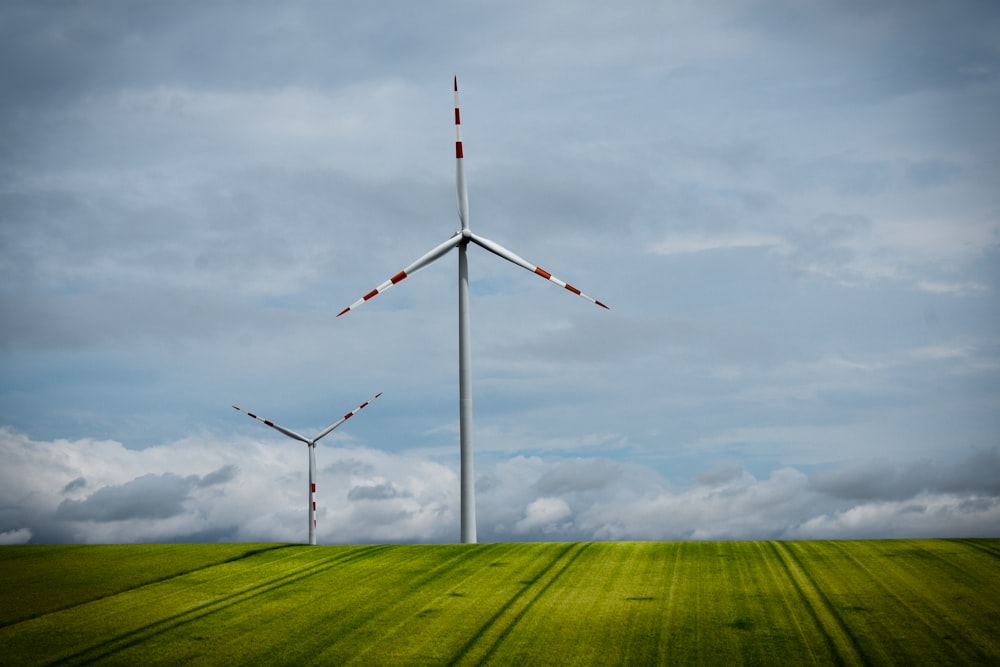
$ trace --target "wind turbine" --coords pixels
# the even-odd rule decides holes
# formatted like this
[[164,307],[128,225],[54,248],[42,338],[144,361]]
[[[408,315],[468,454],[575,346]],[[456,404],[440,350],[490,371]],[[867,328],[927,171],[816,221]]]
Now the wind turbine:
[[373,397],[325,428],[311,440],[291,430],[234,405],[232,407],[237,410],[293,439],[301,441],[308,446],[309,454],[309,503],[308,507],[309,525],[309,545],[316,545],[316,484],[315,480],[316,474],[315,449],[317,442],[342,424],[380,396],[383,392],[380,392]]
[[470,328],[467,247],[472,242],[490,252],[546,279],[603,308],[608,306],[555,277],[545,270],[531,263],[502,246],[471,231],[469,221],[468,196],[465,177],[457,79],[456,75],[454,82],[456,143],[456,172],[458,212],[461,228],[449,238],[339,313],[338,318],[440,258],[454,248],[458,247],[458,288],[460,428],[460,465],[461,543],[477,543],[473,456]]

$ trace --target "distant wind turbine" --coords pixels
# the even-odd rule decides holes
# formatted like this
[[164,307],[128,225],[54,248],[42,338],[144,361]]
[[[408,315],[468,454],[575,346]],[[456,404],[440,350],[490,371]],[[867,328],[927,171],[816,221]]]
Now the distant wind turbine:
[[471,232],[469,224],[468,196],[464,168],[464,159],[459,106],[457,75],[454,80],[456,142],[456,169],[458,213],[462,229],[339,313],[338,317],[357,307],[445,255],[453,248],[458,247],[459,341],[460,444],[460,465],[461,543],[473,543],[477,542],[473,458],[470,330],[468,268],[466,250],[470,241],[489,251],[574,293],[603,308],[607,306],[494,242]]
[[270,427],[293,439],[301,441],[308,446],[309,454],[309,503],[308,507],[309,525],[309,545],[316,545],[316,472],[315,451],[316,443],[380,396],[383,392],[380,392],[373,397],[325,428],[311,440],[297,433],[234,405],[233,408]]

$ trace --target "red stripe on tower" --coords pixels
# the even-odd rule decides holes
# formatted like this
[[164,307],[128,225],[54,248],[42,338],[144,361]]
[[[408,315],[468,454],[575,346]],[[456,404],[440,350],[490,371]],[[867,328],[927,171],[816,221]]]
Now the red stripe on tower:
[[311,485],[311,491],[312,493],[316,493],[316,485],[317,484],[313,483]]

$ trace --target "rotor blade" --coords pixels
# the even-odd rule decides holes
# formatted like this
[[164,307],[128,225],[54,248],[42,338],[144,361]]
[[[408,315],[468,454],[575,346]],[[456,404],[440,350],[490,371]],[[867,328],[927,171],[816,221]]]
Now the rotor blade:
[[298,440],[307,444],[312,444],[310,440],[295,432],[256,415],[248,411],[242,409],[234,405],[233,408],[270,427],[282,433],[291,438]]
[[562,287],[571,292],[588,300],[605,309],[610,309],[607,305],[583,293],[571,285],[560,280],[541,268],[530,263],[518,255],[490,240],[472,233],[470,237],[471,241],[487,250],[544,278]]
[[314,438],[312,442],[314,443],[321,439],[368,405],[383,394],[380,391],[379,393],[350,412],[345,415],[337,421],[327,427]]
[[462,229],[467,230],[469,226],[468,196],[464,168],[464,155],[461,128],[457,76],[454,76],[454,85],[455,124],[456,132],[456,177],[458,212]]
[[404,269],[340,312],[338,317],[358,307],[365,302],[388,289],[402,280],[441,257],[463,240],[459,231],[446,241],[433,249]]

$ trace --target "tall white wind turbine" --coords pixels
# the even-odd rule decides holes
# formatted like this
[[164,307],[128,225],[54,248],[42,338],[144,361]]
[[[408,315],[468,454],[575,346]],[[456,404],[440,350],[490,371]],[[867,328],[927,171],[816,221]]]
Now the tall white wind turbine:
[[353,309],[445,255],[453,248],[458,247],[459,392],[460,396],[460,465],[461,543],[473,543],[477,542],[472,433],[472,406],[469,297],[467,246],[471,242],[590,301],[603,308],[608,306],[553,276],[542,268],[534,265],[502,246],[471,231],[469,223],[468,196],[465,177],[457,79],[456,75],[454,82],[456,145],[456,172],[458,213],[462,229],[339,313],[338,317]]
[[383,392],[380,392],[373,397],[322,430],[311,440],[297,433],[234,405],[233,408],[270,427],[293,439],[301,441],[308,446],[309,456],[309,502],[308,507],[309,525],[308,532],[310,545],[316,545],[316,472],[315,451],[316,443],[380,396]]

